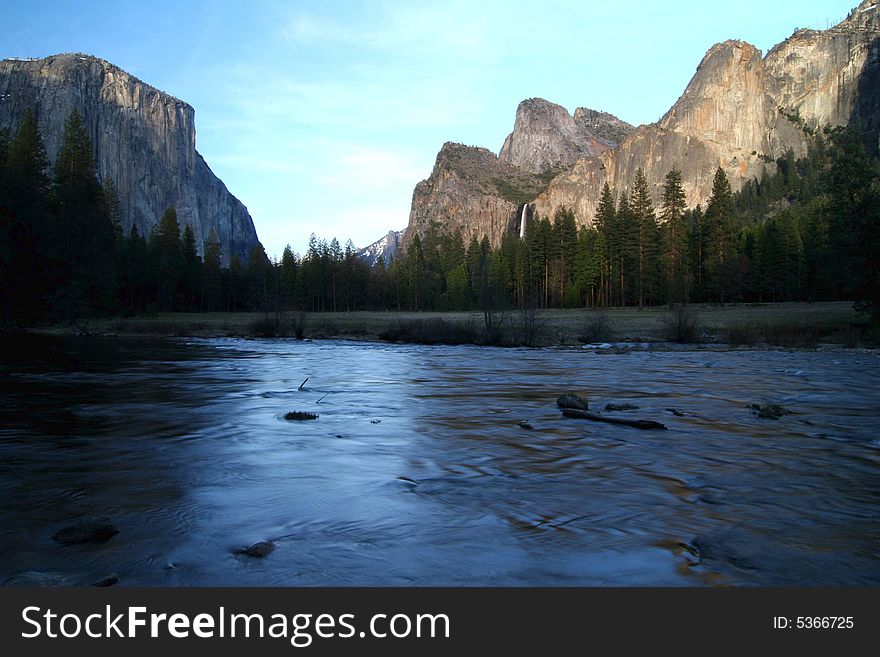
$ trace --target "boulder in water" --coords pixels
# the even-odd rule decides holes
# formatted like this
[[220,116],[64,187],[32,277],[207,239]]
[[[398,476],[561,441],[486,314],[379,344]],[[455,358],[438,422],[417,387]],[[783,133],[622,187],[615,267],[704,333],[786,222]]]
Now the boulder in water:
[[56,541],[68,545],[106,542],[120,532],[106,517],[93,517],[81,520],[56,532],[52,538]]
[[248,547],[238,550],[236,553],[256,558],[264,558],[273,552],[276,546],[272,541],[260,541]]
[[579,396],[576,394],[571,393],[560,396],[556,399],[558,407],[563,408],[575,409],[587,411],[588,409],[588,402],[586,399]]

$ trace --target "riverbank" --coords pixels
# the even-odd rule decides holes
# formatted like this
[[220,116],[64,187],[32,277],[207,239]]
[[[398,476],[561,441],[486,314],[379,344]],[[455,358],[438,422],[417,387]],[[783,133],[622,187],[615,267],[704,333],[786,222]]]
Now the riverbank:
[[878,336],[854,310],[849,302],[734,305],[692,305],[683,310],[670,311],[667,307],[639,309],[635,308],[542,310],[532,312],[508,311],[493,316],[494,335],[488,339],[483,313],[477,312],[354,312],[266,315],[262,313],[167,313],[149,317],[98,319],[72,326],[53,326],[40,328],[39,333],[131,337],[135,336],[216,337],[296,337],[298,332],[305,338],[445,344],[484,344],[546,346],[575,346],[586,343],[641,342],[672,342],[696,344],[729,344],[742,347],[775,346],[808,348],[828,344],[850,347],[872,347],[878,344]]

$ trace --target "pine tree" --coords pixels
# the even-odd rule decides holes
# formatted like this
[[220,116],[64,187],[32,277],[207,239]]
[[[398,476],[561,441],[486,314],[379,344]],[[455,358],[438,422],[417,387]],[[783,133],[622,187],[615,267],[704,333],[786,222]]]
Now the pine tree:
[[281,260],[280,282],[283,308],[292,309],[297,306],[296,299],[296,292],[297,272],[298,266],[296,257],[289,244],[284,248]]
[[880,234],[880,177],[866,153],[859,128],[855,125],[831,131],[831,166],[829,174],[829,232],[841,293],[855,298],[859,309],[870,313],[876,318],[880,317]]
[[79,114],[74,110],[66,121],[61,147],[54,168],[53,210],[54,218],[51,234],[50,256],[59,280],[54,302],[57,312],[66,317],[75,318],[91,309],[110,310],[116,295],[116,252],[119,229],[114,225],[104,188],[98,181],[91,140]]
[[155,303],[155,293],[153,285],[154,276],[152,270],[153,262],[149,254],[147,240],[139,234],[136,226],[132,226],[129,237],[124,241],[122,251],[124,255],[121,261],[120,276],[121,292],[120,297],[127,314],[144,311],[149,303]]
[[185,224],[181,245],[182,249],[182,263],[181,290],[187,305],[188,310],[192,310],[200,306],[200,301],[198,297],[202,288],[202,261],[198,254],[194,230],[190,224]]
[[685,221],[688,227],[689,256],[691,272],[690,276],[693,293],[693,297],[700,301],[706,301],[705,286],[706,233],[705,218],[700,203],[694,208],[686,212]]
[[446,274],[446,291],[450,307],[450,309],[459,310],[470,310],[472,307],[472,301],[471,292],[468,283],[467,267],[465,263],[461,263]]
[[634,269],[636,246],[636,225],[631,212],[628,197],[625,193],[621,195],[615,215],[612,248],[614,254],[616,295],[619,306],[625,307],[630,297],[631,279]]
[[637,252],[637,277],[638,303],[640,308],[645,306],[649,299],[654,297],[657,285],[658,250],[657,245],[657,227],[655,214],[649,188],[643,171],[638,168],[630,200],[630,211],[632,219]]
[[574,288],[577,292],[579,304],[585,302],[587,306],[596,306],[599,302],[601,284],[607,251],[603,234],[594,228],[590,229],[582,227],[578,234],[577,264],[576,271],[576,284]]
[[180,230],[175,207],[171,206],[165,210],[159,223],[154,230],[150,240],[150,249],[155,265],[157,296],[157,302],[160,309],[164,311],[171,311],[179,303],[178,292],[182,275],[183,265],[183,251],[181,241]]
[[616,218],[616,214],[612,192],[606,180],[601,193],[595,219],[595,227],[599,235],[597,243],[599,263],[598,304],[603,306],[611,304],[612,266],[612,245],[614,241],[613,235]]
[[719,167],[716,172],[711,196],[707,203],[705,214],[706,234],[706,274],[709,287],[722,305],[733,293],[734,275],[733,268],[735,261],[733,196],[729,181],[724,171]]
[[554,291],[557,296],[557,306],[565,305],[566,291],[574,287],[575,261],[577,250],[577,228],[574,213],[565,207],[560,207],[554,215],[553,234],[553,239],[555,255],[554,261],[555,279]]
[[689,287],[687,254],[688,246],[687,229],[685,221],[686,200],[680,171],[674,169],[666,174],[660,220],[663,233],[663,246],[662,256],[666,281],[668,303],[681,303],[687,301],[687,292]]
[[425,268],[425,259],[420,236],[416,235],[413,240],[407,253],[408,276],[410,284],[411,304],[412,309],[417,311],[422,309],[422,299],[421,294]]
[[221,310],[222,279],[221,266],[221,246],[216,232],[212,226],[204,246],[204,254],[202,300],[202,310]]
[[47,174],[48,162],[34,115],[27,110],[8,148],[5,172],[5,203],[6,237],[11,248],[6,252],[5,315],[19,323],[32,323],[46,312],[44,297],[53,284],[50,276],[48,235],[49,229],[47,201],[50,184]]

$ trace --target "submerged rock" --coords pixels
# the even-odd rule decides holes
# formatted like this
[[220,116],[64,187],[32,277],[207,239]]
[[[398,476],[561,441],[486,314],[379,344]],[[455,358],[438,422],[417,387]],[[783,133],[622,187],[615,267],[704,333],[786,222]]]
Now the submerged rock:
[[248,547],[238,550],[237,554],[245,555],[256,558],[264,558],[273,552],[276,546],[276,544],[270,541],[260,541]]
[[755,403],[748,406],[752,413],[757,415],[760,418],[777,420],[788,414],[793,412],[777,404],[772,404],[762,405]]
[[639,407],[635,405],[627,403],[619,404],[611,403],[605,405],[605,411],[624,411],[637,410]]
[[711,561],[725,562],[737,567],[747,569],[758,569],[765,565],[770,557],[768,542],[746,532],[739,532],[731,530],[719,530],[695,536],[690,542],[698,557],[700,562]]
[[532,424],[527,421],[520,421],[519,423],[518,421],[518,426],[524,429],[530,430],[534,430],[534,428]]
[[57,573],[47,573],[35,571],[27,571],[11,576],[2,583],[2,587],[53,587],[72,586],[73,582],[67,576]]
[[92,582],[91,586],[96,587],[109,587],[113,586],[118,583],[119,577],[117,573],[112,573],[96,581]]
[[675,416],[678,417],[682,417],[686,416],[686,413],[678,409],[674,408],[666,408],[665,410],[671,413]]
[[310,412],[292,411],[284,414],[284,419],[290,421],[294,421],[313,420],[318,419],[319,415]]
[[106,517],[86,518],[55,533],[52,538],[56,541],[66,545],[106,542],[120,532]]
[[565,408],[583,410],[588,410],[588,401],[584,398],[572,393],[568,393],[557,398],[557,405],[561,408]]

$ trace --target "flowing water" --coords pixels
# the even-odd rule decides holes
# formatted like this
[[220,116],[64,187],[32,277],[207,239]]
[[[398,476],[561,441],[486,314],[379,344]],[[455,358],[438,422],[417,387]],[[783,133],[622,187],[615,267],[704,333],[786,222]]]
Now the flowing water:
[[[588,350],[535,350],[259,340],[71,340],[6,338],[0,382],[0,580],[24,571],[59,573],[72,583],[88,583],[115,572],[123,585],[880,585],[880,366],[878,354],[861,352],[709,351],[598,353]],[[554,398],[570,390],[588,397],[598,411],[609,401],[640,406],[618,416],[662,421],[669,431],[646,431],[561,417]],[[121,532],[106,543],[66,546],[51,539],[60,528],[92,514],[108,516]],[[759,418],[745,407],[752,402],[781,404],[795,413],[776,420]],[[265,539],[276,543],[276,550],[263,560],[234,553],[237,549]],[[289,422],[282,415],[295,410],[318,413],[317,420]]]

